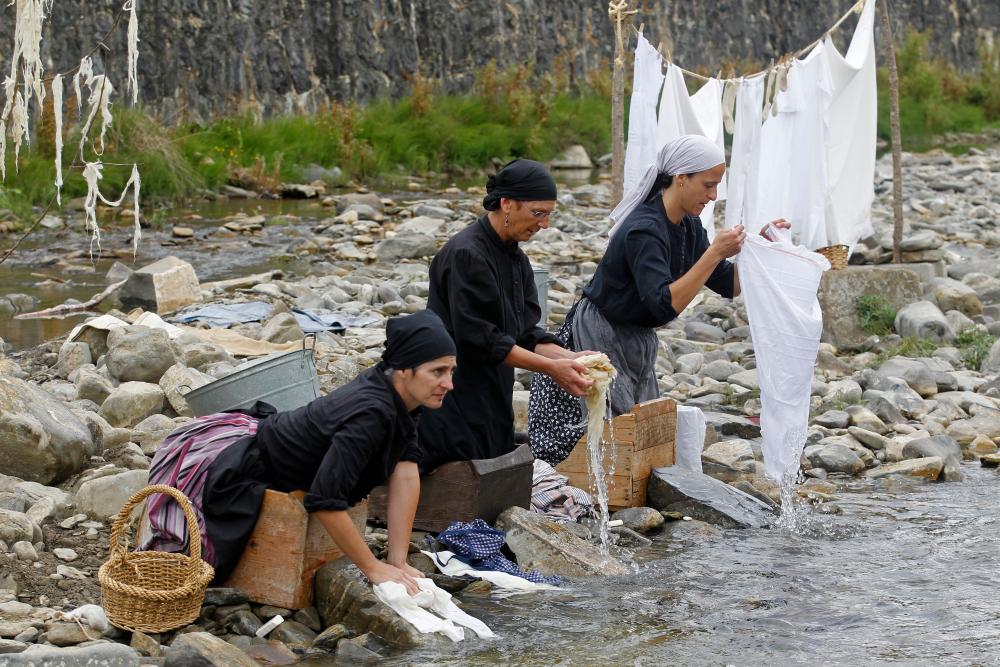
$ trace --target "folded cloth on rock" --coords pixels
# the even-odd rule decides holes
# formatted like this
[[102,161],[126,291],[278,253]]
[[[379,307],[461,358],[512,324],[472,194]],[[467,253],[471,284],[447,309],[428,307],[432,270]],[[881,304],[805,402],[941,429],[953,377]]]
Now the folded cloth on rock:
[[[180,314],[174,318],[177,322],[188,323],[197,321],[213,327],[228,327],[234,324],[263,321],[269,317],[273,308],[271,304],[262,301],[231,304],[215,304]],[[350,316],[320,309],[316,310],[292,309],[292,313],[304,333],[317,333],[321,331],[343,332],[348,327],[362,327],[378,322],[379,318],[373,315]]]
[[[452,557],[478,569],[499,571],[525,578],[532,582],[557,585],[562,583],[562,578],[557,576],[546,576],[536,570],[525,571],[501,554],[500,550],[505,542],[505,532],[492,527],[480,517],[471,522],[453,522],[448,528],[437,535],[436,541],[453,550]],[[435,540],[428,536],[425,540],[435,549]]]
[[586,491],[567,484],[569,478],[560,474],[548,463],[539,459],[534,459],[533,484],[531,499],[531,509],[558,523],[575,521],[591,512],[593,508],[593,501]]
[[440,572],[446,575],[454,577],[470,576],[490,582],[494,587],[508,593],[515,593],[542,590],[556,589],[556,586],[532,582],[522,577],[495,570],[479,570],[472,567],[456,558],[452,552],[440,549],[436,554],[430,551],[422,551],[422,553],[432,559]]
[[436,586],[432,580],[419,577],[416,581],[421,590],[415,596],[410,596],[402,584],[395,582],[386,582],[373,586],[373,591],[378,598],[422,633],[440,632],[455,642],[465,639],[463,627],[471,629],[481,638],[491,638],[496,636],[484,623],[458,608],[452,600],[450,594]]

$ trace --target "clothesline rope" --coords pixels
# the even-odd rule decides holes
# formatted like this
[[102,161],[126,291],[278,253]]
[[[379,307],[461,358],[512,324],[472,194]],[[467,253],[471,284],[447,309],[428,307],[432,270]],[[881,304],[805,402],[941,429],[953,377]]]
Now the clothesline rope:
[[[861,12],[867,0],[858,0],[852,7],[818,38],[801,49],[785,55],[778,59],[778,63],[784,62],[798,58],[812,49],[842,25],[852,14]],[[656,50],[661,56],[665,62],[678,68],[684,75],[704,81],[709,81],[713,78],[723,83],[735,82],[741,79],[753,78],[766,75],[775,68],[774,63],[763,70],[749,74],[731,78],[709,77],[683,68],[678,65],[657,46]],[[632,30],[638,35],[642,34],[641,30],[632,25]],[[624,0],[618,4],[623,4]]]

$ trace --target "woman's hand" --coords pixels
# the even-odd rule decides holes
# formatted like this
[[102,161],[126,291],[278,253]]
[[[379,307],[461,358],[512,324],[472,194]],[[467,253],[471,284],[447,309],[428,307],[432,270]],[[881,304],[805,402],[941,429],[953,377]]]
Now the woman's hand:
[[739,253],[746,236],[743,225],[737,225],[731,229],[727,229],[717,232],[714,240],[709,249],[713,251],[719,258],[720,260],[729,258]]
[[406,574],[415,579],[426,578],[429,576],[405,562],[399,562],[389,561],[389,564],[399,569]]
[[761,229],[760,234],[763,237],[771,241],[775,241],[778,240],[769,233],[769,228],[772,226],[779,229],[790,229],[791,225],[788,221],[782,218],[779,218],[766,225]]
[[585,395],[594,381],[586,375],[587,370],[584,365],[573,359],[552,360],[550,368],[547,373],[559,386],[572,395],[578,397]]
[[[420,590],[414,576],[399,567],[380,561],[376,561],[364,574],[373,585],[376,585],[390,581],[394,581],[403,585],[410,596],[417,594]],[[418,576],[423,576],[411,566],[405,566],[414,572],[417,572]]]

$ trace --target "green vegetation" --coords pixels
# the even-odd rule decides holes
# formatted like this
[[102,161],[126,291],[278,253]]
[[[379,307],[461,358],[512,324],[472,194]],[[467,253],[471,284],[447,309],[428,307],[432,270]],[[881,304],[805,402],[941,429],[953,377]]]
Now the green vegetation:
[[901,339],[899,343],[888,348],[879,354],[871,366],[876,367],[880,366],[886,361],[894,357],[899,356],[915,358],[916,357],[930,357],[936,350],[938,345],[931,340],[914,337],[906,337]]
[[981,367],[995,341],[996,337],[978,328],[968,328],[958,334],[954,342],[955,346],[959,348],[966,367],[978,371]]
[[886,299],[879,295],[868,295],[857,297],[855,305],[860,327],[867,334],[882,336],[894,332],[894,323],[896,315],[896,311]]

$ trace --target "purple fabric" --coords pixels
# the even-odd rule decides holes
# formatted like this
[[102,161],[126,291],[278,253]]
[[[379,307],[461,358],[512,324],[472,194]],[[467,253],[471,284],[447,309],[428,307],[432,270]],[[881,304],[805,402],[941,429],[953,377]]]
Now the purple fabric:
[[[214,550],[206,531],[202,506],[208,468],[222,451],[242,438],[256,434],[258,423],[256,418],[237,413],[220,413],[197,418],[173,431],[156,451],[150,468],[149,485],[164,484],[181,490],[190,501],[197,517],[202,543],[202,559],[215,565]],[[187,524],[181,507],[162,493],[151,496],[147,504],[150,535],[140,544],[140,549],[182,553],[187,550],[189,537]]]

